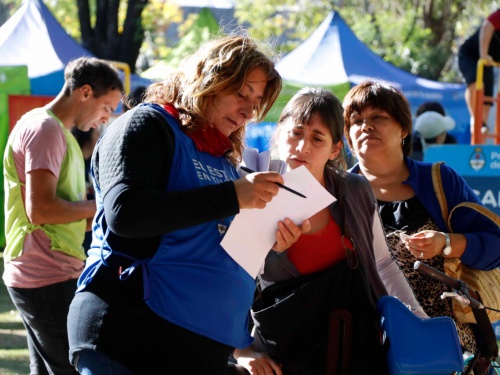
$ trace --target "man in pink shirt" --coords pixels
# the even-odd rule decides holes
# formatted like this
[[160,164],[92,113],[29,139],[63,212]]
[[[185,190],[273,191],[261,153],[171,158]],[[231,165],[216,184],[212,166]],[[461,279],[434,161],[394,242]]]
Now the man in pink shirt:
[[10,135],[4,156],[5,206],[7,244],[4,253],[5,270],[3,278],[11,297],[21,316],[27,332],[31,374],[78,374],[68,360],[69,351],[66,320],[69,306],[76,290],[76,283],[84,265],[85,253],[82,244],[85,231],[89,229],[96,209],[95,201],[85,200],[84,162],[80,147],[69,130],[74,126],[85,132],[107,122],[121,100],[123,86],[116,69],[106,62],[93,58],[79,58],[69,63],[65,70],[65,84],[58,96],[44,107],[35,109],[25,114],[18,122]]

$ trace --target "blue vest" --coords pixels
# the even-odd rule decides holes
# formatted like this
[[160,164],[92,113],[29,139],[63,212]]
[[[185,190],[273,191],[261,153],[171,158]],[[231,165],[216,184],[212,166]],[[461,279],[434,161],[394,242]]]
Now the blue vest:
[[[138,261],[121,275],[122,277],[141,264],[148,276],[145,282],[145,300],[151,309],[166,320],[191,331],[230,346],[244,348],[251,344],[252,340],[248,328],[249,311],[251,307],[255,285],[254,279],[230,257],[220,245],[224,235],[233,218],[220,219],[176,231],[163,235],[158,250],[152,259]],[[175,150],[170,175],[167,191],[186,190],[237,179],[239,175],[229,161],[223,157],[215,157],[197,150],[192,140],[181,131],[180,126],[164,109],[156,105],[150,105],[165,116],[175,135]],[[99,212],[94,223],[94,238],[85,270],[80,279],[80,290],[89,283],[97,270],[113,252],[107,244],[100,224],[103,214],[102,203],[99,196],[97,202]],[[96,244],[96,237],[104,239],[100,244]]]

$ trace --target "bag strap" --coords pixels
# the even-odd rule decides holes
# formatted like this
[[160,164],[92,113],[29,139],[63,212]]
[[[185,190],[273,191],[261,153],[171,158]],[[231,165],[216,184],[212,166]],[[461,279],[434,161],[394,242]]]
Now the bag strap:
[[441,213],[444,220],[447,226],[449,231],[451,231],[451,227],[450,225],[448,208],[445,195],[442,184],[441,170],[441,166],[445,162],[437,162],[432,164],[432,167],[431,171],[434,190],[441,209]]

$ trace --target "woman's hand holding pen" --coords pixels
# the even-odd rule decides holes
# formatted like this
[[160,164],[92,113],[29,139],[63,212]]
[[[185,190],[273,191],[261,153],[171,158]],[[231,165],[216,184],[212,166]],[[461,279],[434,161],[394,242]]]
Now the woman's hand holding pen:
[[304,221],[301,226],[296,225],[294,222],[287,218],[285,220],[278,222],[278,229],[276,233],[276,241],[271,250],[278,252],[282,252],[290,247],[294,243],[296,242],[302,233],[308,233],[311,229],[311,225],[308,219]]
[[282,176],[276,172],[259,172],[249,174],[239,179],[234,181],[238,201],[240,209],[247,208],[264,208],[272,199],[272,198],[278,194],[280,187],[275,183],[284,183]]

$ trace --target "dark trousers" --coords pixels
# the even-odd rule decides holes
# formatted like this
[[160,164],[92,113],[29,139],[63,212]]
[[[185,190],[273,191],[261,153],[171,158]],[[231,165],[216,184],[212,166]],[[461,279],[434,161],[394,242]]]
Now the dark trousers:
[[[82,350],[76,354],[76,361],[75,365],[81,375],[132,375],[134,374],[121,364],[105,354],[97,351],[89,350]],[[168,364],[166,364],[167,368]]]
[[78,374],[69,361],[69,348],[67,330],[67,316],[70,304],[74,296],[77,280],[73,279],[68,281],[39,288],[28,289],[7,287],[8,291],[13,302],[20,313],[27,332],[27,337],[30,359],[30,375],[55,375]]

